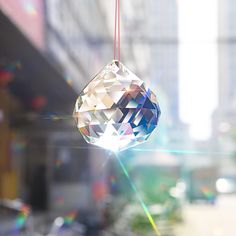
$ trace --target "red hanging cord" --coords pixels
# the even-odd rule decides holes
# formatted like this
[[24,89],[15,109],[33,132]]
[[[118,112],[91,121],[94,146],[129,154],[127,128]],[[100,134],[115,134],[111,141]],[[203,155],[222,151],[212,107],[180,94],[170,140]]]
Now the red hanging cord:
[[117,32],[117,5],[118,1],[116,0],[115,1],[115,18],[114,33],[114,60],[116,60],[116,38],[117,34],[116,36]]
[[[116,56],[118,55],[118,59],[120,62],[120,0],[115,0],[115,18],[114,35],[114,60],[116,60]],[[117,33],[117,27],[118,29],[118,34]],[[118,36],[118,40],[117,37],[117,35]]]
[[120,62],[120,0],[118,0],[118,59]]

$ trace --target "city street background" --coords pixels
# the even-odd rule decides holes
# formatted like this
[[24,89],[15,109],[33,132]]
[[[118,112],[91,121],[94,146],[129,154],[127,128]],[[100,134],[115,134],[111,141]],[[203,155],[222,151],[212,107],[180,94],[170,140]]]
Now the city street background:
[[155,222],[162,236],[235,236],[236,210],[236,0],[120,0],[121,24],[121,56],[120,61],[146,83],[156,95],[161,111],[161,116],[157,127],[146,143],[115,154],[86,143],[77,128],[72,114],[76,100],[83,89],[105,65],[113,60],[114,29],[115,19],[115,0],[0,0],[0,236],[81,236],[151,236],[156,235],[151,222]]

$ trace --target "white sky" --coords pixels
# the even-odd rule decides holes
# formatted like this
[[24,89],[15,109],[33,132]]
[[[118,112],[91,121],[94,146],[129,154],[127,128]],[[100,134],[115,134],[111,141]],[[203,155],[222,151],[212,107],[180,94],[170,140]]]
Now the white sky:
[[196,139],[203,140],[209,138],[211,131],[211,116],[217,104],[217,81],[218,73],[217,69],[218,57],[217,46],[216,41],[218,32],[217,27],[217,0],[176,0],[179,8],[179,37],[180,41],[179,60],[180,96],[180,116],[182,120],[190,125],[190,132],[192,137]]

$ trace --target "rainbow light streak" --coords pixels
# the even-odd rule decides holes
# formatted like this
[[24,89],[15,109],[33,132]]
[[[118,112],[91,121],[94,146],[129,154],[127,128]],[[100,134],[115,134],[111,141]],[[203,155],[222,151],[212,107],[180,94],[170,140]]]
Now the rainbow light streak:
[[55,121],[62,120],[72,119],[74,118],[70,115],[64,115],[58,116],[60,115],[48,114],[50,115],[42,116],[38,116],[39,118],[47,120],[51,120]]
[[69,213],[68,215],[64,217],[64,224],[67,225],[71,225],[74,221],[77,214],[74,210],[73,212]]
[[15,72],[16,69],[21,69],[22,67],[22,63],[20,61],[16,61],[16,62],[10,64],[6,66],[6,69],[11,72]]
[[149,221],[155,232],[157,236],[161,236],[161,235],[155,222],[147,207],[137,189],[134,183],[130,177],[130,176],[126,168],[121,160],[116,153],[115,156],[119,163],[122,169],[130,184],[132,189],[135,193],[145,213]]
[[142,148],[144,149],[138,148],[133,148],[130,150],[138,152],[155,152],[164,153],[181,154],[199,155],[209,155],[226,156],[231,156],[231,154],[226,152],[211,152],[205,151],[189,150],[171,149],[148,149]]
[[35,7],[32,2],[28,1],[24,4],[24,8],[27,13],[32,16],[37,16],[37,11]]
[[[111,156],[111,153],[109,153],[107,157],[104,161],[101,166],[101,168],[104,168],[109,161]],[[101,148],[96,148],[99,149]]]
[[[135,148],[131,148],[130,151],[137,152],[151,152],[162,153],[166,153],[182,155],[209,155],[222,157],[227,156],[232,156],[232,154],[228,152],[219,152],[203,151],[193,150],[169,149],[155,149]],[[58,147],[64,147],[74,149],[86,149],[101,150],[105,150],[99,147],[83,146],[62,146],[50,145],[47,147],[51,148]],[[106,161],[105,161],[103,165],[107,164],[106,163]],[[110,151],[109,155],[111,153]]]
[[26,217],[24,215],[20,214],[19,214],[16,219],[15,224],[16,228],[19,229],[23,227],[26,221]]
[[55,164],[56,169],[59,169],[60,168],[62,164],[61,160],[57,160],[56,159]]
[[214,193],[215,192],[213,192],[207,187],[202,187],[201,190],[204,195],[205,195],[208,200],[214,200],[215,196],[216,197]]
[[69,86],[71,87],[73,82],[71,78],[67,76],[64,77],[66,78],[64,78]]
[[17,217],[15,223],[15,225],[16,229],[21,229],[25,224],[30,212],[30,208],[26,205],[24,205],[20,210],[20,212]]

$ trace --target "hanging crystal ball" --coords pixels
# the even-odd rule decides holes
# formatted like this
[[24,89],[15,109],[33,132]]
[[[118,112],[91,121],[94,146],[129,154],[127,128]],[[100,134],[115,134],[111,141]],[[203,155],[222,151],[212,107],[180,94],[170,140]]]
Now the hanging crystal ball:
[[150,89],[146,87],[145,83],[140,79],[120,62],[114,59],[112,62],[105,66],[83,90],[76,102],[73,114],[78,128],[84,138],[88,143],[117,152],[137,145],[146,141],[156,127],[161,112],[155,95]]

